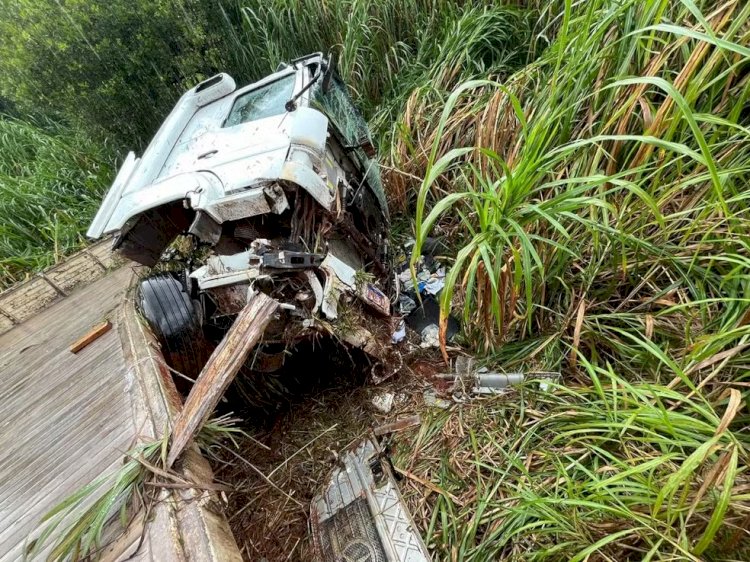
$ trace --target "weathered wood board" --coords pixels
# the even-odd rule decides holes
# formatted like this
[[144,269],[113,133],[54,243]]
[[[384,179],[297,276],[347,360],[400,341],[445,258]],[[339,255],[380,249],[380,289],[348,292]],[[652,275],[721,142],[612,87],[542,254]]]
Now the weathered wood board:
[[[0,562],[21,561],[27,541],[38,534],[40,519],[55,505],[102,474],[111,474],[120,466],[124,455],[138,440],[153,439],[169,428],[182,404],[152,334],[139,318],[127,293],[134,274],[128,265],[91,283],[56,298],[53,304],[0,335],[0,452]],[[217,500],[206,491],[191,489],[162,492],[148,519],[139,517],[124,536],[119,528],[109,530],[101,559],[107,562],[136,561],[183,562],[198,560],[209,562],[238,562],[242,559]],[[210,466],[194,447],[185,452],[184,472],[190,481],[210,483],[212,479]],[[107,319],[114,327],[92,338],[74,355],[69,344]]]
[[27,319],[31,318],[66,295],[71,293],[77,288],[86,285],[103,276],[122,261],[110,251],[112,241],[107,239],[73,255],[44,271],[43,275],[38,275],[0,293],[0,335]]
[[74,355],[68,349],[69,344],[94,325],[113,315],[122,301],[131,273],[126,267],[61,300],[41,313],[0,336],[0,497],[0,562],[20,561],[27,536],[37,529],[41,517],[52,507],[83,485],[120,464],[123,452],[129,449],[136,433],[132,421],[131,408],[126,391],[125,365],[119,338],[115,331],[110,331]]

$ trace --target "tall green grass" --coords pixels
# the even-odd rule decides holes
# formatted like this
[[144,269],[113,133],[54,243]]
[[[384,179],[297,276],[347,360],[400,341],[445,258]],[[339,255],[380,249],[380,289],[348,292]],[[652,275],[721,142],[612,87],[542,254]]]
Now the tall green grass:
[[83,234],[99,204],[105,188],[111,178],[110,156],[105,148],[91,141],[83,134],[49,122],[27,121],[0,116],[0,288],[21,280],[31,272],[52,264],[66,254],[84,244]]
[[738,416],[739,391],[712,405],[663,385],[628,381],[610,369],[584,364],[592,385],[541,392],[532,384],[513,396],[489,399],[443,411],[423,413],[423,426],[397,449],[396,466],[419,479],[431,481],[437,493],[428,495],[415,478],[402,486],[407,502],[437,560],[576,560],[746,560],[750,550],[747,538],[747,438],[743,433],[747,418]]
[[[748,464],[750,452],[746,415],[737,413],[747,401],[747,351],[750,338],[750,182],[750,4],[680,0],[594,0],[586,3],[552,2],[539,27],[553,42],[535,61],[503,80],[467,81],[456,88],[420,144],[395,150],[424,179],[416,189],[416,259],[427,234],[437,232],[457,243],[442,298],[443,320],[452,309],[462,311],[467,342],[500,368],[560,369],[566,386],[539,402],[470,407],[426,424],[416,442],[431,459],[429,440],[460,425],[466,430],[420,475],[457,494],[459,478],[470,479],[476,494],[457,507],[447,494],[438,497],[426,532],[436,553],[455,559],[614,560],[738,560],[747,558]],[[420,463],[419,449],[406,463]]]
[[750,257],[747,250],[750,149],[748,104],[750,50],[746,45],[750,6],[730,3],[713,13],[718,4],[704,3],[705,18],[690,2],[611,2],[603,0],[560,11],[558,38],[541,58],[501,83],[467,82],[453,92],[433,132],[416,211],[418,254],[423,238],[442,220],[464,238],[442,297],[445,312],[455,295],[460,298],[473,341],[507,356],[522,341],[558,360],[547,366],[557,368],[572,349],[584,349],[601,359],[624,360],[637,372],[651,345],[667,350],[681,371],[713,349],[711,336],[721,334],[721,346],[740,341],[745,336]]
[[236,4],[222,5],[226,24],[233,32],[235,56],[245,78],[260,77],[274,70],[280,61],[288,61],[302,54],[317,51],[333,54],[337,61],[337,68],[383,145],[383,153],[387,155],[390,136],[405,124],[404,114],[415,110],[415,99],[407,109],[410,98],[417,98],[420,107],[443,100],[433,94],[444,94],[461,81],[471,77],[503,74],[523,66],[529,58],[534,12],[525,8],[483,0],[464,2],[453,0],[385,0],[378,2],[359,0],[337,0],[332,2],[273,0],[269,1],[237,0]]

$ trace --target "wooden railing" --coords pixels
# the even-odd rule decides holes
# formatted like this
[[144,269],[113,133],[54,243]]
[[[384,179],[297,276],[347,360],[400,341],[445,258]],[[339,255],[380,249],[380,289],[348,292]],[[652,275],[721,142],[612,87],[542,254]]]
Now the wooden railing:
[[75,289],[88,284],[102,277],[110,270],[119,264],[120,259],[111,252],[112,239],[105,239],[76,253],[33,277],[0,293],[0,334],[7,331],[43,310],[56,301],[67,296]]

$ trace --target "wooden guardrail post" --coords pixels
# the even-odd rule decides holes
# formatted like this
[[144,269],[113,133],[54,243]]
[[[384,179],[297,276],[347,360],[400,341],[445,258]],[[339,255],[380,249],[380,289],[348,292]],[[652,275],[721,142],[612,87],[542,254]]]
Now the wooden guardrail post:
[[88,256],[97,264],[101,267],[104,272],[108,271],[107,270],[107,266],[88,248],[84,248],[83,252]]
[[62,297],[66,297],[67,293],[54,283],[44,272],[41,272],[37,275],[44,280],[58,295]]

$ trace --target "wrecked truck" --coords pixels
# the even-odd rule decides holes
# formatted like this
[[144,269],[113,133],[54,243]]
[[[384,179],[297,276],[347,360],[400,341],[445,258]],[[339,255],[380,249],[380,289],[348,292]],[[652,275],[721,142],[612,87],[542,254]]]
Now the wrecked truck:
[[[386,319],[391,308],[388,256],[388,209],[369,130],[327,58],[318,53],[281,65],[277,72],[240,89],[227,73],[204,80],[181,97],[140,158],[129,152],[87,232],[90,238],[114,235],[113,247],[130,260],[151,267],[165,261],[174,261],[173,242],[183,234],[190,248],[179,267],[142,279],[139,290],[141,310],[160,340],[167,363],[191,378],[198,374],[206,358],[199,343],[211,333],[216,341],[246,303],[249,290],[265,292],[281,303],[278,318],[269,325],[255,354],[256,368],[267,373],[283,365],[285,352],[294,342],[314,336],[322,324],[336,325],[342,295],[359,304],[366,318]],[[374,348],[365,321],[350,342],[371,352]]]

